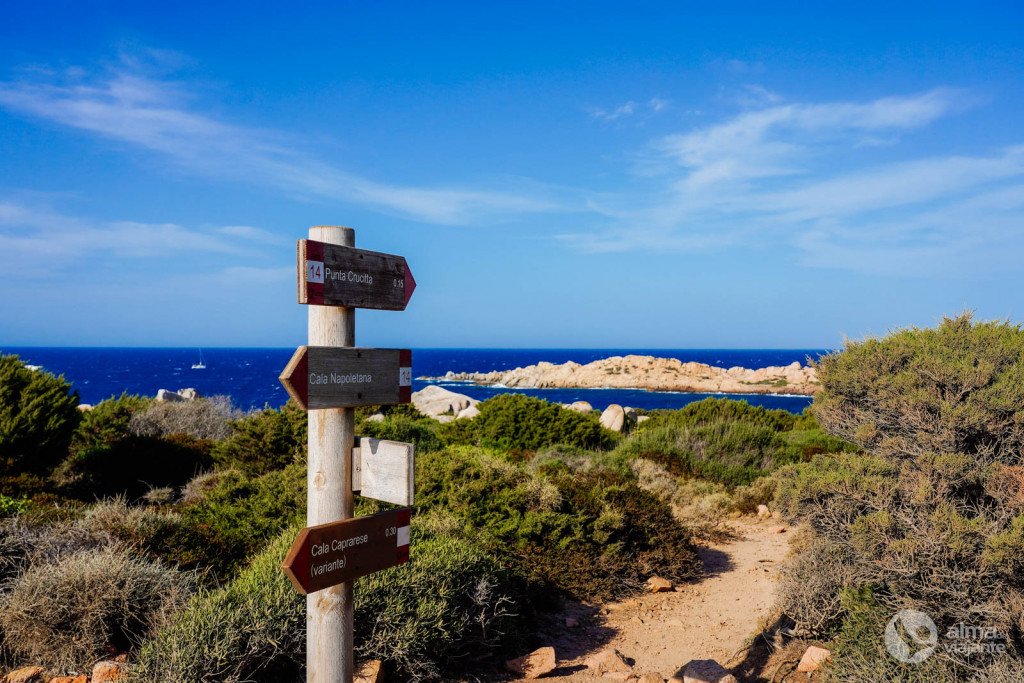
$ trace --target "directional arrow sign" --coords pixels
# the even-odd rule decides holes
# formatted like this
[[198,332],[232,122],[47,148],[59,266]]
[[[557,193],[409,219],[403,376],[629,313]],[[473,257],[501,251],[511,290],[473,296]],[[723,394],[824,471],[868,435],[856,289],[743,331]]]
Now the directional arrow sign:
[[416,286],[415,281],[404,257],[309,240],[298,240],[298,303],[390,310],[404,310]]
[[409,558],[410,528],[410,508],[402,508],[364,517],[354,518],[307,528],[300,531],[281,567],[300,593],[307,594],[407,562]]
[[290,395],[303,408],[309,410],[317,409],[407,403],[411,401],[411,350],[300,346],[280,376],[280,380]]

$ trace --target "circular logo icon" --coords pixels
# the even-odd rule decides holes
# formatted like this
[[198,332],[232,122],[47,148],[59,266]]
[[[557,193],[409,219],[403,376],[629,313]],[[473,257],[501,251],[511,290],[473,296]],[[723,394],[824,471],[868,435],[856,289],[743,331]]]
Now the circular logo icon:
[[887,650],[892,657],[903,663],[916,664],[923,662],[934,653],[938,642],[938,631],[935,623],[927,614],[913,610],[901,610],[892,617],[885,630],[884,638]]

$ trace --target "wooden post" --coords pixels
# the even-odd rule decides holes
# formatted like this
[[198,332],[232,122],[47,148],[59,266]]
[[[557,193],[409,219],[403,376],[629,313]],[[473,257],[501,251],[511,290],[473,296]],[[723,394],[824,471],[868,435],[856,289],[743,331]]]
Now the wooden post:
[[[314,526],[353,517],[352,452],[354,441],[354,408],[310,410],[308,415],[307,526]],[[353,589],[351,581],[328,588],[307,596],[307,683],[351,683],[354,671],[353,648]],[[354,308],[314,305],[308,308],[308,342],[310,346],[353,347],[355,340]],[[310,240],[355,247],[355,234],[352,228],[333,226],[314,226],[309,229]]]

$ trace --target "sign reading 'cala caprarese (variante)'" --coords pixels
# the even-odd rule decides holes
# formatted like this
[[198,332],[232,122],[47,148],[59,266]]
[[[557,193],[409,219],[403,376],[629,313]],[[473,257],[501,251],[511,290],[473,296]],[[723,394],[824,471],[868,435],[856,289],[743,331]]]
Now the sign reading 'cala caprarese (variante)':
[[306,528],[301,530],[288,553],[282,566],[286,574],[300,592],[307,594],[407,562],[409,558],[410,528],[411,511],[408,507],[380,513]]

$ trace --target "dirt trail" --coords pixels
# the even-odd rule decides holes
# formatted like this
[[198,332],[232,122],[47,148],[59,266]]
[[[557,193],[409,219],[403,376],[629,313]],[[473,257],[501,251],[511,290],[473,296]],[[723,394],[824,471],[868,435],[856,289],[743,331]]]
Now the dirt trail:
[[729,667],[730,660],[764,624],[774,603],[779,568],[788,552],[792,529],[780,534],[777,520],[760,523],[741,521],[732,524],[736,535],[733,539],[701,549],[706,573],[701,580],[678,587],[674,592],[646,594],[617,603],[608,604],[596,612],[578,608],[579,627],[569,628],[560,623],[549,628],[560,665],[549,681],[591,681],[600,679],[584,665],[587,657],[606,647],[613,647],[634,664],[635,674],[655,673],[668,680],[691,659],[714,659]]

